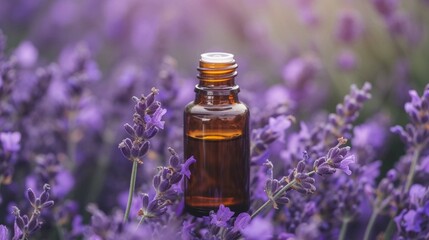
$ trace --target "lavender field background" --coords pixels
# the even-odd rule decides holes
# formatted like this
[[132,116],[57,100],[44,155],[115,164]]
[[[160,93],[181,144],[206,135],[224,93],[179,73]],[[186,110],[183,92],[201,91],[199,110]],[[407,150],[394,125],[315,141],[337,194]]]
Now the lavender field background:
[[[97,0],[1,0],[0,9],[0,239],[292,239],[429,239],[429,1],[425,0],[332,0],[233,1]],[[189,174],[187,170],[192,161],[182,159],[182,114],[184,106],[193,99],[199,54],[211,51],[232,52],[239,66],[237,81],[241,90],[239,98],[250,107],[252,132],[251,207],[249,215],[243,214],[235,220],[225,207],[206,218],[195,218],[183,212],[181,184]],[[140,159],[134,198],[129,217],[123,222],[133,159]],[[129,145],[126,139],[136,137],[139,127],[146,131],[142,136],[148,147]],[[280,196],[273,197],[283,187],[294,180],[292,187]],[[265,201],[271,201],[263,212],[256,211]]]

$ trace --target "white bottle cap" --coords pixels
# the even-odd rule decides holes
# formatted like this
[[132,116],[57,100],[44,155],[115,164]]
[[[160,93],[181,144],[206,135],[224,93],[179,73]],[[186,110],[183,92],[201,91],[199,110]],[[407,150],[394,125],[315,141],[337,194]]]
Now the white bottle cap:
[[219,52],[208,52],[210,53],[205,53],[201,54],[201,59],[203,62],[214,63],[229,63],[233,61],[234,61],[234,55],[229,53]]

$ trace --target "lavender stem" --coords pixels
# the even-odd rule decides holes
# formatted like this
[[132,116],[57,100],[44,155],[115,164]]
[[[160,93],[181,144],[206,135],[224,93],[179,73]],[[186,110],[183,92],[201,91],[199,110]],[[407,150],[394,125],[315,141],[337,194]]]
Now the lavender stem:
[[[294,179],[278,191],[273,197],[273,198],[268,200],[260,207],[251,215],[251,219],[252,219],[263,210],[274,200],[274,201],[279,198],[282,194],[296,183],[296,180]],[[307,172],[307,176],[310,176],[316,172],[314,170],[308,173]]]
[[368,240],[370,236],[371,231],[375,222],[376,218],[378,215],[378,211],[379,210],[375,209],[374,210],[372,213],[366,229],[365,232],[364,236],[364,240]]
[[407,180],[403,194],[404,193],[408,193],[409,190],[412,184],[415,173],[415,171],[419,157],[420,157],[421,149],[420,145],[419,145],[417,146],[416,147],[413,156],[410,168],[407,178]]
[[346,236],[347,231],[349,222],[351,221],[351,218],[347,217],[345,217],[344,219],[343,217],[342,224],[340,234],[338,240],[344,240]]
[[125,223],[128,219],[131,206],[134,192],[135,188],[136,177],[137,173],[138,163],[137,161],[133,161],[132,171],[131,176],[130,182],[129,193],[126,210],[125,213],[123,221]]

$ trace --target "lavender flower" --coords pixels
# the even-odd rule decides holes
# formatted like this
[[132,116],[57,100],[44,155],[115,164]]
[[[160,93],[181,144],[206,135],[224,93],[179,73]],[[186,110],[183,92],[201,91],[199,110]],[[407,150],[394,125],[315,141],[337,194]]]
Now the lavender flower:
[[350,150],[350,146],[339,148],[347,142],[347,140],[341,137],[338,141],[338,145],[330,149],[327,155],[316,160],[313,167],[315,172],[320,175],[329,175],[335,173],[336,169],[339,169],[343,171],[348,175],[351,175],[350,164],[355,163],[354,155],[346,156]]
[[172,148],[168,148],[171,155],[169,161],[169,166],[165,167],[159,167],[158,172],[153,178],[153,186],[156,193],[151,201],[148,193],[141,193],[140,196],[142,202],[142,206],[138,212],[138,216],[142,219],[139,221],[143,221],[159,220],[162,215],[167,212],[167,207],[173,204],[178,198],[181,193],[180,185],[182,184],[182,181],[185,176],[189,178],[190,176],[189,166],[197,161],[192,156],[183,163],[182,163],[177,153]]
[[7,227],[3,225],[0,225],[0,239],[3,240],[8,240],[9,238],[9,233]]
[[364,28],[363,27],[362,18],[359,13],[359,12],[351,10],[343,10],[340,14],[338,18],[338,21],[336,31],[336,37],[338,41],[348,44],[350,44],[354,42],[361,37]]
[[329,115],[327,123],[324,125],[320,125],[314,129],[311,133],[309,145],[310,148],[315,150],[318,154],[332,147],[336,144],[337,139],[341,137],[350,138],[351,136],[353,126],[352,125],[359,115],[359,111],[362,109],[364,102],[371,98],[371,94],[369,92],[371,89],[371,84],[366,82],[360,90],[354,85],[351,86],[350,93],[344,97],[344,102],[336,106],[336,113],[332,113]]
[[15,216],[15,224],[17,227],[17,231],[15,231],[15,235],[13,239],[26,239],[38,229],[42,226],[42,222],[39,218],[42,210],[50,207],[54,205],[54,201],[50,200],[49,199],[50,186],[46,183],[43,188],[43,192],[37,198],[32,189],[27,189],[27,198],[31,205],[33,209],[31,216],[21,215],[20,211],[17,207],[13,207],[13,213]]
[[390,16],[396,10],[398,6],[398,0],[372,0],[372,4],[373,4],[375,8],[378,12],[380,14],[384,17]]
[[429,85],[427,85],[421,98],[415,90],[411,90],[409,93],[411,97],[411,101],[405,104],[405,110],[409,116],[411,123],[406,125],[405,129],[400,126],[391,127],[391,131],[400,135],[402,141],[410,147],[414,148],[420,145],[423,147],[427,144],[429,137],[429,132],[428,128],[429,122]]
[[23,41],[15,50],[14,55],[17,59],[19,65],[25,68],[29,68],[35,65],[36,62],[38,57],[38,52],[37,50],[32,43],[28,41]]
[[254,162],[259,162],[265,160],[263,157],[267,152],[268,146],[277,140],[284,142],[284,136],[285,130],[289,128],[294,120],[293,116],[285,116],[281,115],[275,118],[271,117],[270,116],[268,125],[262,128],[254,130],[253,134],[252,139],[254,143],[251,150],[252,160]]
[[[155,100],[155,96],[158,92],[158,90],[152,87],[151,93],[146,96],[142,95],[141,98],[133,97],[133,99],[136,103],[134,108],[135,112],[133,116],[133,127],[129,124],[125,124],[124,127],[126,131],[133,139],[128,138],[124,139],[118,146],[124,156],[128,159],[133,162],[133,166],[131,176],[129,194],[127,206],[124,218],[124,223],[128,218],[128,217],[132,202],[135,185],[137,170],[137,164],[142,164],[143,162],[142,158],[149,150],[150,144],[149,140],[155,136],[158,133],[159,129],[164,127],[164,122],[160,120],[167,110],[161,108],[161,103]],[[165,186],[166,190],[169,187]]]
[[218,211],[216,213],[212,213],[210,214],[211,220],[211,224],[213,224],[219,227],[226,227],[228,222],[234,214],[230,209],[221,204],[219,207]]
[[0,133],[0,141],[2,142],[3,150],[6,153],[10,153],[18,151],[20,149],[20,145],[21,135],[19,132],[4,132]]
[[409,195],[409,208],[402,210],[400,214],[395,218],[395,220],[400,237],[403,239],[413,238],[418,239],[424,239],[429,237],[429,188],[418,185],[413,185],[410,190]]

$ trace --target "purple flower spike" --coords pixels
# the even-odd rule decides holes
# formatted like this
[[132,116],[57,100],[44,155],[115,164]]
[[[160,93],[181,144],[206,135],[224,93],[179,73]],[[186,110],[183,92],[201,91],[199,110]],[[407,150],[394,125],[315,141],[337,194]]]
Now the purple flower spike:
[[228,226],[227,222],[229,221],[234,214],[228,207],[226,207],[222,204],[221,204],[216,214],[214,213],[211,214],[211,224],[213,224],[219,227],[224,227]]

